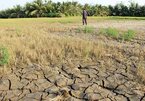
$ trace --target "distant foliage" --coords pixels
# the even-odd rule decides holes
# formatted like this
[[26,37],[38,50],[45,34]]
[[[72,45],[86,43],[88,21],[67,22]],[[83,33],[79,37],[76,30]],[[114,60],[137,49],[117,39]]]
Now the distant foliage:
[[141,17],[145,16],[145,4],[144,6],[140,6],[139,4],[134,2],[130,2],[130,4],[131,5],[127,6],[122,3],[119,3],[114,6],[111,6],[110,4],[109,8],[110,12],[110,16],[132,16]]
[[145,16],[145,5],[143,6],[138,5],[137,3],[131,2],[130,5],[127,6],[122,3],[119,3],[114,6],[108,5],[110,6],[104,6],[96,4],[97,5],[90,5],[88,4],[82,5],[77,2],[74,1],[70,2],[69,1],[65,2],[59,2],[55,3],[50,0],[45,0],[45,2],[42,0],[35,0],[32,2],[28,3],[22,7],[23,6],[17,5],[13,7],[13,8],[0,11],[0,18],[17,18],[34,17],[54,17],[71,16],[80,16],[82,13],[82,9],[85,8],[86,8],[87,12],[88,12],[88,16],[137,16],[142,17],[140,16]]
[[7,48],[3,47],[0,47],[0,65],[3,65],[8,63],[9,59],[9,54]]

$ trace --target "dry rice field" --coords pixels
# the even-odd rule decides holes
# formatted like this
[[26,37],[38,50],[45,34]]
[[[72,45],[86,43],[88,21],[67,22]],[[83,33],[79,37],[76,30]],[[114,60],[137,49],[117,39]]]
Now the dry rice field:
[[[96,17],[88,17],[88,31],[84,32],[83,29],[86,26],[82,26],[81,17],[69,17],[67,18],[38,18],[16,19],[0,19],[0,47],[5,47],[7,50],[9,55],[8,59],[8,63],[0,66],[0,100],[3,101],[145,101],[145,18],[122,18]],[[123,40],[110,37],[102,33],[106,28],[114,28],[119,31],[119,34],[127,31],[132,30],[136,33],[134,38],[128,41]],[[3,53],[0,53],[0,61],[2,61]]]

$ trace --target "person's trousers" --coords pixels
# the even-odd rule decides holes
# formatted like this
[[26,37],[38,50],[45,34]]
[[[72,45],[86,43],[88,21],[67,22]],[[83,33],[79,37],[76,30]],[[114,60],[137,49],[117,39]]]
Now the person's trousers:
[[85,18],[82,19],[83,25],[87,25],[87,19]]

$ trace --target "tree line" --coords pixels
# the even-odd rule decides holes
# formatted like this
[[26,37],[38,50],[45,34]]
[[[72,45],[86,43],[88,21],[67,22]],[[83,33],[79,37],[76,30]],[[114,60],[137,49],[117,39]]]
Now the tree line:
[[23,18],[40,17],[55,17],[72,16],[80,16],[82,12],[82,10],[84,7],[87,11],[89,16],[136,16],[141,17],[145,16],[145,5],[141,6],[137,3],[131,2],[130,3],[128,6],[123,4],[124,3],[119,3],[114,6],[108,5],[110,6],[104,6],[96,4],[97,5],[91,5],[87,4],[83,5],[77,2],[68,2],[70,1],[64,2],[56,2],[58,3],[53,2],[50,0],[44,0],[46,1],[40,0],[34,0],[33,2],[27,3],[23,6],[17,5],[12,8],[7,9],[3,10],[0,11],[0,18]]

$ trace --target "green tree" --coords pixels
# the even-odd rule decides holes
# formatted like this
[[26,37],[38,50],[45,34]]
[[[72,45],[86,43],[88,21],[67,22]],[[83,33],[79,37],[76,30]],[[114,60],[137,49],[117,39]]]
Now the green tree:
[[25,16],[25,12],[23,8],[19,5],[17,5],[12,8],[14,9],[11,9],[11,12],[9,17],[12,18],[17,18],[24,17]]
[[28,9],[27,13],[28,11],[28,15],[29,14],[32,16],[37,17],[41,17],[44,12],[46,9],[46,7],[44,5],[42,0],[36,0],[31,4],[28,3],[27,5]]
[[96,5],[92,5],[88,4],[82,5],[80,3],[76,2],[72,1],[74,2],[56,2],[58,3],[53,2],[50,0],[35,0],[32,2],[28,3],[23,7],[19,5],[14,6],[13,8],[0,11],[0,18],[13,18],[30,17],[54,17],[71,16],[80,16],[83,8],[86,8],[87,11],[89,16],[125,16],[145,16],[145,5],[143,6],[141,6],[134,2],[130,2],[130,5],[127,6],[122,3],[122,2],[117,4],[114,6],[109,5],[109,6]]
[[145,5],[141,7],[140,8],[140,16],[143,16],[141,17],[145,16]]
[[95,16],[108,16],[109,14],[109,9],[105,6],[100,5],[96,5],[96,11]]

